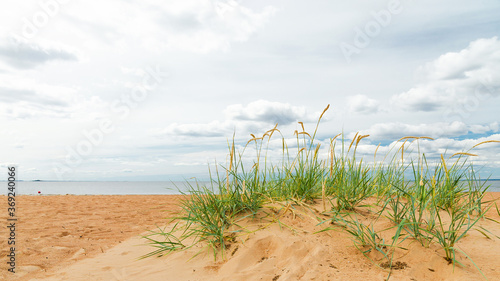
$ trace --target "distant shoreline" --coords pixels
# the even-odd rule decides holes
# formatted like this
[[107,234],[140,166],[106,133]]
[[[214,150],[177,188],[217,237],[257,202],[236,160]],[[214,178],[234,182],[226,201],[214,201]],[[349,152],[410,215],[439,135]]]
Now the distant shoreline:
[[[70,181],[66,182],[54,181],[56,182],[44,181],[26,181],[18,183],[16,190],[16,195],[34,195],[39,196],[40,194],[44,196],[51,195],[134,195],[177,195],[188,194],[191,187],[196,187],[196,182],[192,181],[177,181],[179,182],[168,181],[127,182],[127,181],[119,182],[113,181],[97,182]],[[490,185],[488,191],[496,192],[500,192],[500,180],[488,180],[486,185]],[[198,181],[199,184],[211,188],[211,183],[207,181]],[[482,181],[477,183],[482,186],[485,181]],[[6,195],[7,188],[1,194]]]
[[[93,180],[67,180],[63,181],[57,180],[15,180],[18,182],[197,182],[194,180],[185,180],[187,181],[179,180],[171,180],[173,181],[167,180],[153,180],[149,181],[141,180],[134,181],[126,180],[111,180],[107,181]],[[479,181],[500,181],[500,178],[498,178],[493,179],[487,179],[489,180],[484,179],[476,180]],[[198,182],[209,182],[209,180],[198,180]],[[8,182],[5,180],[0,180],[0,182]],[[467,181],[465,180],[460,180],[463,181]]]

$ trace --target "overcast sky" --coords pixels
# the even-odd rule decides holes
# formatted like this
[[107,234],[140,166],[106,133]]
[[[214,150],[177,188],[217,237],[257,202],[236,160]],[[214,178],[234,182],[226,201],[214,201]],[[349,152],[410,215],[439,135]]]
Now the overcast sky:
[[[259,136],[279,122],[279,128],[286,138],[292,138],[294,130],[301,130],[298,121],[303,121],[307,131],[312,132],[319,114],[330,104],[318,132],[318,142],[328,143],[328,139],[343,131],[350,138],[358,131],[371,136],[361,142],[360,152],[370,154],[380,142],[383,152],[400,137],[411,135],[433,137],[435,141],[422,141],[421,146],[431,156],[466,151],[479,141],[500,139],[500,2],[495,0],[469,1],[458,0],[430,1],[257,1],[253,0],[189,1],[114,1],[42,0],[38,1],[6,1],[0,11],[0,166],[18,164],[21,180],[113,180],[174,179],[207,173],[207,163],[226,162],[227,140],[235,136],[237,143],[243,144],[254,134]],[[487,144],[470,151],[479,155],[473,159],[484,177],[492,173],[494,178],[500,178],[500,144]]]

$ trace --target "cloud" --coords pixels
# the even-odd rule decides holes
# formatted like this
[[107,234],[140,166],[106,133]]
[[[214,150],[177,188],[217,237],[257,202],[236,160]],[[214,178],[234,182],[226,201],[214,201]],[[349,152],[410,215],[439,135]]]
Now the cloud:
[[227,129],[227,126],[216,121],[210,123],[204,124],[182,124],[174,123],[170,125],[162,132],[163,134],[179,136],[196,137],[222,137]]
[[176,10],[162,6],[157,7],[162,12],[157,15],[157,22],[161,25],[161,29],[169,33],[168,34],[165,45],[172,48],[204,53],[216,50],[227,50],[230,46],[232,42],[240,42],[247,41],[253,33],[266,24],[269,19],[276,11],[275,7],[269,6],[265,7],[261,12],[257,12],[249,8],[234,0],[226,1],[192,2],[190,1],[185,5],[178,6]]
[[24,119],[45,117],[66,118],[77,118],[81,121],[86,120],[94,120],[106,115],[106,111],[109,111],[109,104],[97,96],[86,96],[79,93],[77,89],[69,87],[39,83],[35,80],[26,78],[20,78],[18,79],[7,76],[3,80],[4,85],[0,89],[0,115],[16,119]]
[[[129,46],[140,46],[141,50],[147,49],[154,52],[163,53],[167,50],[177,50],[201,53],[230,49],[232,42],[246,42],[258,29],[262,28],[278,10],[272,6],[266,6],[261,8],[247,7],[244,2],[229,0],[218,1],[210,0],[196,0],[170,1],[145,0],[141,1],[108,1],[104,3],[90,4],[92,3],[76,4],[66,8],[65,13],[68,22],[81,37],[87,37],[89,42],[98,43],[104,43],[104,49],[111,44],[116,45],[121,49],[125,49]],[[119,13],[109,13],[110,10],[119,10]]]
[[474,74],[483,69],[488,68],[493,68],[500,59],[500,42],[497,37],[486,39],[479,39],[471,42],[468,47],[458,52],[449,52],[441,56],[434,61],[422,66],[417,70],[417,74],[423,79],[430,81],[438,81],[447,80],[466,79],[474,76]]
[[281,125],[287,125],[297,121],[301,121],[306,122],[311,121],[311,118],[307,116],[305,108],[301,107],[293,106],[287,103],[273,102],[262,100],[257,100],[259,101],[252,102],[245,106],[238,104],[228,106],[225,111],[226,118],[231,120],[264,122],[272,125],[277,123]]
[[52,86],[38,84],[38,90],[33,89],[37,87],[0,87],[0,112],[4,115],[13,118],[25,119],[43,116],[60,117],[69,117],[71,113],[71,101],[70,97],[72,93],[68,95],[68,89],[65,89],[66,94],[62,94],[61,87],[50,87]]
[[[270,129],[277,123],[282,126],[286,126],[298,121],[307,122],[314,122],[318,119],[308,116],[305,107],[294,106],[287,103],[274,102],[263,100],[259,100],[250,103],[245,106],[241,104],[228,105],[224,111],[225,115],[225,120],[206,123],[181,124],[175,123],[160,131],[158,135],[170,135],[190,137],[219,137],[228,136],[237,130],[238,134],[245,133],[255,133]],[[319,113],[313,113],[314,117],[317,115],[319,118]]]
[[422,124],[416,125],[400,123],[379,123],[372,126],[368,129],[362,131],[362,134],[369,134],[371,139],[380,140],[396,140],[402,137],[409,136],[426,136],[434,138],[443,137],[453,137],[465,135],[469,132],[470,127],[465,124],[466,123],[456,121],[452,123],[447,123],[443,122],[430,124]]
[[21,90],[8,88],[0,87],[0,102],[9,103],[13,103],[26,102],[40,104],[50,106],[54,106],[63,107],[68,106],[67,102],[52,97],[46,96],[39,94],[32,90]]
[[448,89],[446,85],[444,87],[441,85],[432,84],[413,88],[406,92],[400,94],[392,98],[391,102],[396,105],[402,107],[407,110],[414,111],[418,111],[429,112],[438,110],[442,108],[446,103],[449,98],[449,96],[446,92]]
[[490,124],[489,125],[489,129],[490,127],[491,131],[495,132],[499,132],[500,130],[500,123],[497,121],[494,122]]
[[[476,124],[468,125],[462,122],[456,121],[451,123],[441,122],[429,124],[420,124],[416,125],[397,122],[389,123],[381,123],[375,124],[369,128],[360,132],[362,134],[370,134],[370,139],[377,140],[387,140],[394,141],[402,137],[409,136],[425,136],[435,138],[454,138],[467,135],[470,133],[475,134],[497,133],[499,130],[499,122],[495,122],[485,125]],[[348,137],[354,137],[353,132]]]
[[496,162],[498,163],[498,156],[500,156],[500,145],[497,143],[489,143],[480,145],[474,148],[473,147],[478,144],[490,140],[500,140],[500,134],[493,134],[485,137],[475,138],[467,138],[462,140],[458,140],[447,138],[440,138],[430,141],[426,140],[422,140],[419,144],[423,152],[430,156],[439,157],[441,153],[450,156],[457,152],[468,152],[479,155],[478,157],[474,157],[470,160],[474,160],[475,164],[480,164],[482,165],[487,164],[493,166],[492,164]]
[[[500,161],[498,161],[500,154],[500,145],[497,143],[491,143],[483,144],[474,148],[475,145],[488,140],[500,140],[500,134],[492,134],[485,137],[473,138],[468,138],[460,140],[445,137],[432,140],[425,139],[421,139],[416,142],[412,142],[406,143],[405,148],[410,150],[406,150],[405,160],[409,160],[413,157],[418,157],[417,153],[424,153],[429,164],[432,165],[441,161],[441,155],[442,153],[450,164],[458,158],[456,157],[447,159],[456,152],[470,152],[479,156],[469,158],[470,163],[474,163],[475,167],[479,167],[486,166],[494,168],[500,167]],[[378,162],[392,158],[387,156],[393,153],[400,153],[397,148],[401,146],[401,142],[397,143],[395,138],[395,140],[385,145],[378,146],[362,141],[357,147],[356,152],[362,156],[368,164],[373,160],[373,156],[377,150]],[[488,173],[482,173],[482,177],[488,177]]]
[[3,44],[0,42],[0,56],[4,57],[4,62],[18,69],[27,69],[34,68],[47,62],[56,60],[75,61],[77,60],[77,56],[73,53],[62,48],[44,47],[36,44],[12,40],[4,40]]
[[469,127],[469,131],[475,134],[483,134],[489,132],[498,132],[499,130],[499,122],[493,122],[493,123],[486,125],[470,125]]
[[349,112],[353,113],[362,114],[373,114],[379,112],[380,108],[380,104],[377,100],[371,99],[364,95],[354,95],[356,96],[348,97],[348,104]]
[[448,109],[466,108],[467,104],[482,102],[492,97],[498,96],[500,91],[500,56],[500,42],[497,37],[486,39],[479,39],[470,43],[468,47],[458,52],[450,52],[443,55],[437,59],[418,68],[417,75],[421,81],[421,83],[407,91],[392,97],[391,102],[394,105],[405,110],[427,112]]

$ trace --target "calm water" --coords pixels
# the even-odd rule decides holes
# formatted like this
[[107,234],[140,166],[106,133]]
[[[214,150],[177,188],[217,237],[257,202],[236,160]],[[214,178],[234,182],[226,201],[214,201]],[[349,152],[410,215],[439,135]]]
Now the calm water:
[[[141,195],[152,194],[150,195],[180,194],[179,189],[183,191],[187,190],[185,182],[167,182],[163,181],[157,182],[153,182],[149,181],[145,182],[64,182],[50,182],[48,181],[34,182],[17,181],[16,194],[30,195],[37,194],[39,190],[46,195],[62,195],[66,194],[83,195],[124,195],[128,194],[133,195]],[[500,180],[491,180],[487,182],[490,184],[489,191],[500,191]],[[2,194],[6,195],[8,191],[6,181],[1,184],[4,186]],[[208,184],[208,182],[200,182],[203,184]]]
[[490,191],[495,191],[500,192],[500,179],[495,179],[497,180],[491,180],[487,182],[491,185],[489,189],[487,190]]
[[[27,195],[37,194],[39,190],[43,195],[63,195],[67,194],[82,195],[155,195],[180,194],[179,189],[183,191],[187,190],[185,182],[168,182],[164,181],[156,182],[152,181],[136,182],[112,182],[108,181],[104,182],[93,182],[75,181],[76,182],[41,181],[37,182],[19,181],[17,183],[16,194]],[[5,186],[3,194],[7,194],[6,182],[2,184]],[[194,185],[194,181],[190,183]]]

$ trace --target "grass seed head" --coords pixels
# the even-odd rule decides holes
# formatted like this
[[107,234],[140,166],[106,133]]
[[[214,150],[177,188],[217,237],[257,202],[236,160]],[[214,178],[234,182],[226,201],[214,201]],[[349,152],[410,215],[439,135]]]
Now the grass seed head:
[[484,141],[477,144],[472,147],[472,149],[478,146],[489,143],[500,143],[500,141],[496,140],[487,140],[489,141]]

